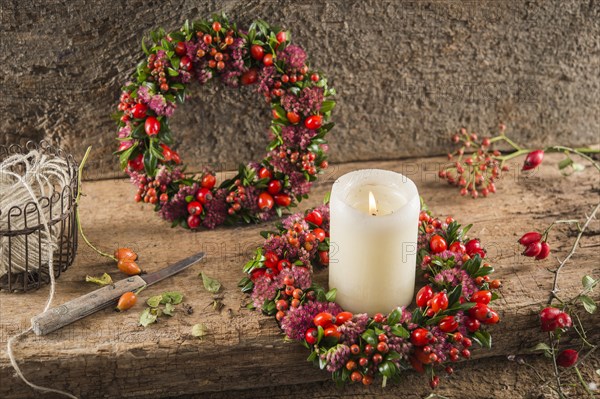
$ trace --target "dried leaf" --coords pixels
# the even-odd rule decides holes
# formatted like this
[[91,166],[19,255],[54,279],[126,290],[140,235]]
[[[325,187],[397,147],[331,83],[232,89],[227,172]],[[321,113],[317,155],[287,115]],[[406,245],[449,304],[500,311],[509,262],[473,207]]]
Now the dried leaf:
[[108,273],[105,273],[100,277],[99,278],[87,275],[85,279],[86,282],[90,282],[102,286],[113,284],[113,281],[111,277]]
[[200,275],[203,281],[203,284],[206,290],[212,293],[216,293],[220,290],[221,286],[221,283],[217,280],[207,276],[204,272],[200,273]]
[[146,301],[147,305],[153,308],[157,308],[163,299],[163,296],[161,295],[156,295],[158,296],[153,296],[151,297]]
[[175,308],[175,306],[174,305],[170,303],[166,303],[163,312],[165,315],[172,316],[174,312]]
[[142,313],[140,317],[140,324],[144,327],[146,327],[151,324],[156,322],[157,318],[157,315],[153,314],[152,315],[151,308],[146,308]]
[[173,291],[171,292],[165,292],[162,294],[162,298],[161,303],[164,304],[170,303],[174,305],[176,305],[182,302],[183,298],[183,294],[177,291]]
[[202,323],[199,323],[192,326],[192,335],[196,337],[201,338],[206,335],[207,331],[208,330],[206,325]]

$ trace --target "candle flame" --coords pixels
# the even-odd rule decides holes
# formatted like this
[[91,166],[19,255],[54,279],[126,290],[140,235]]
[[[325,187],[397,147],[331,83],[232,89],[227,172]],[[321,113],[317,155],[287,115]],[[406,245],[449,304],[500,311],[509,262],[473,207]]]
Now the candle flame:
[[377,206],[375,198],[372,192],[370,190],[369,192],[369,213],[374,216],[377,215]]

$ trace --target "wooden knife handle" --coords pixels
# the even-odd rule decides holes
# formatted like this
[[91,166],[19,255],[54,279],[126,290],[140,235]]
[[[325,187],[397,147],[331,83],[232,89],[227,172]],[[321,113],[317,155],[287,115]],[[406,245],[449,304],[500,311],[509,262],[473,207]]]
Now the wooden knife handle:
[[116,303],[122,294],[129,291],[134,291],[147,283],[139,276],[132,276],[101,288],[80,297],[74,299],[60,306],[50,309],[43,313],[34,316],[31,320],[33,331],[38,335],[44,335],[54,331],[104,308]]

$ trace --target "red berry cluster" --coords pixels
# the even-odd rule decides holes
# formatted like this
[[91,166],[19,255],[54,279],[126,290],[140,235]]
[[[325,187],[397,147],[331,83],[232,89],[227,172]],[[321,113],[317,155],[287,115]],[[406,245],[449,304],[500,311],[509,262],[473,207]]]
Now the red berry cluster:
[[[315,299],[315,293],[311,290],[304,291],[300,288],[296,288],[294,285],[295,281],[293,275],[289,274],[285,276],[283,281],[285,286],[282,292],[280,292],[280,299],[275,303],[277,312],[275,315],[277,321],[281,321],[286,314],[289,308],[297,308],[305,301]],[[277,273],[280,271],[291,268],[291,264],[286,260],[279,260],[277,267],[277,268],[281,267]],[[268,268],[267,271],[275,270],[272,268]],[[282,266],[279,263],[284,263],[288,262]],[[260,268],[255,271],[261,270]]]
[[[448,181],[448,183],[460,187],[460,194],[464,196],[468,194],[476,199],[480,194],[485,197],[492,193],[496,193],[495,181],[499,178],[502,171],[507,171],[509,167],[505,165],[501,166],[497,158],[501,155],[499,151],[490,149],[491,143],[490,138],[479,139],[476,133],[469,133],[463,128],[460,133],[452,135],[452,143],[462,145],[459,149],[452,153],[448,153],[448,160],[457,159],[452,165],[442,168],[439,172],[439,177]],[[466,152],[470,150],[474,150],[471,152]]]
[[549,256],[550,252],[550,247],[548,243],[543,239],[543,235],[537,232],[527,232],[517,241],[525,247],[522,255],[529,257],[533,257],[537,260],[541,260],[545,259]]
[[195,198],[192,198],[187,204],[187,209],[188,213],[187,222],[188,227],[193,230],[197,229],[200,225],[205,212],[203,205],[212,199],[212,190],[216,183],[216,178],[214,174],[205,172],[200,180],[201,187],[196,194]]
[[[224,51],[234,43],[234,38],[235,32],[231,29],[227,30],[223,36],[222,31],[222,26],[220,22],[216,21],[211,25],[213,34],[200,31],[196,32],[198,40],[204,42],[209,48],[208,52],[202,49],[198,49],[196,55],[199,58],[208,57],[208,67],[220,71],[224,69],[227,61],[230,59],[230,54]],[[180,63],[184,63],[189,66],[186,70],[190,70],[191,66],[191,62],[188,57],[183,57]],[[177,43],[176,52],[178,47],[182,47],[182,54],[177,55],[181,55],[185,53],[185,45],[181,42]]]

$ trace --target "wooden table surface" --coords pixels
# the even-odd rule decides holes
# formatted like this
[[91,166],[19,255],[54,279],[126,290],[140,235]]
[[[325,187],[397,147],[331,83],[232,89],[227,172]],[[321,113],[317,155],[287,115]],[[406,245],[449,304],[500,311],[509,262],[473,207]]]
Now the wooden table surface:
[[[107,309],[42,338],[31,334],[15,344],[15,354],[24,373],[33,383],[66,390],[81,397],[171,397],[198,394],[231,396],[226,391],[250,392],[247,397],[294,395],[325,397],[343,395],[396,395],[400,390],[416,397],[426,396],[429,389],[426,378],[409,371],[401,384],[386,389],[355,386],[336,391],[328,373],[318,370],[305,360],[309,352],[298,343],[285,343],[273,318],[244,308],[250,299],[238,290],[237,283],[243,276],[241,268],[262,240],[258,232],[269,228],[270,224],[218,229],[194,233],[181,229],[172,229],[146,206],[132,202],[134,190],[126,179],[84,182],[84,197],[80,207],[85,233],[98,246],[109,252],[118,246],[131,246],[139,253],[141,267],[150,272],[202,250],[208,254],[204,261],[177,275],[147,289],[140,295],[143,300],[167,290],[180,290],[195,312],[187,316],[179,306],[176,315],[146,328],[138,326],[139,316],[144,307],[140,304],[122,315]],[[499,375],[514,367],[505,360],[508,355],[525,354],[531,346],[545,338],[539,330],[536,314],[548,298],[552,275],[546,270],[557,261],[537,262],[519,255],[518,237],[525,231],[544,228],[557,219],[583,219],[600,200],[599,174],[590,168],[576,175],[562,177],[555,166],[560,156],[547,156],[543,168],[527,178],[520,175],[517,163],[498,185],[498,193],[486,199],[473,200],[459,196],[457,190],[439,182],[436,171],[443,158],[428,158],[333,165],[315,187],[310,199],[300,205],[302,210],[320,203],[336,177],[351,170],[366,168],[390,169],[405,174],[415,181],[423,198],[436,215],[451,215],[460,222],[474,224],[469,236],[481,238],[503,284],[497,307],[503,322],[492,328],[493,350],[475,350],[472,366],[484,365]],[[26,294],[0,293],[0,398],[29,398],[37,395],[15,377],[6,354],[6,341],[12,334],[28,327],[30,318],[43,308],[48,292],[48,287]],[[113,263],[96,255],[81,241],[75,264],[57,280],[56,305],[93,290],[95,286],[84,282],[85,276],[109,272],[115,280],[123,277]],[[584,273],[600,278],[600,221],[594,220],[582,240],[581,247],[560,275],[561,296],[577,293]],[[553,259],[567,255],[576,234],[575,229],[562,226],[552,231]],[[212,308],[212,295],[204,290],[198,274],[203,271],[223,283],[223,308],[219,313]],[[490,393],[470,396],[461,390],[460,382],[471,378],[455,375],[439,393],[456,398],[497,396]],[[197,323],[207,324],[209,334],[201,341],[191,335],[191,326]],[[598,316],[586,319],[587,325],[600,326]],[[593,337],[600,337],[599,328],[589,328]],[[327,281],[327,270],[316,276],[321,281]]]

